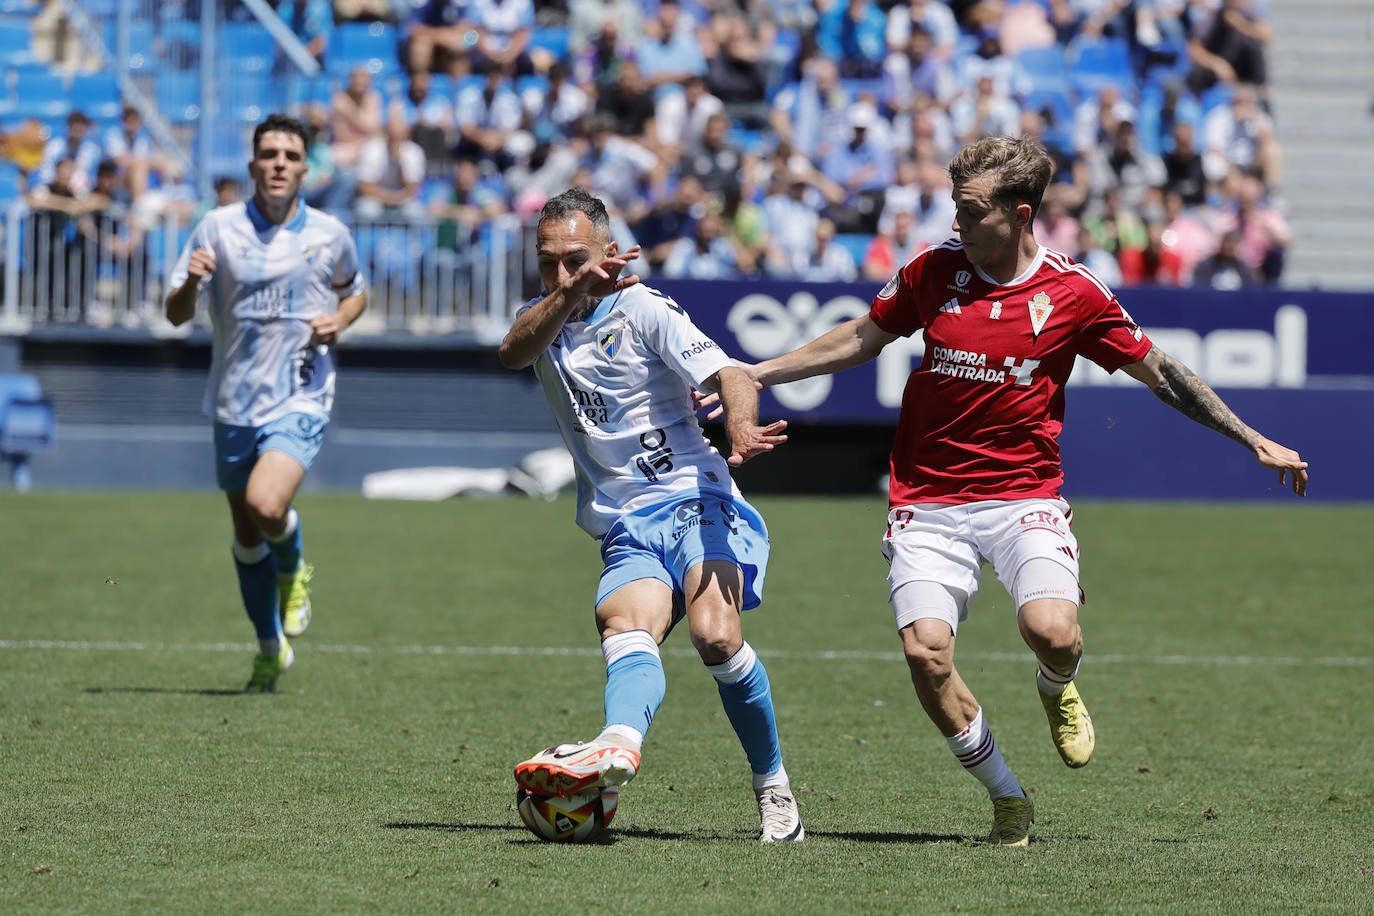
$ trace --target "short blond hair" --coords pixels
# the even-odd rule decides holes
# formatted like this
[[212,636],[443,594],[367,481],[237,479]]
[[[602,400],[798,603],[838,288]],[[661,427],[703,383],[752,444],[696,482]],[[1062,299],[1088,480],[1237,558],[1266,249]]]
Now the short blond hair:
[[1042,144],[1030,138],[987,137],[965,147],[949,162],[948,174],[956,186],[982,175],[990,175],[992,179],[991,195],[996,203],[1012,208],[1022,203],[1030,204],[1033,218],[1037,212],[1053,172],[1053,163]]

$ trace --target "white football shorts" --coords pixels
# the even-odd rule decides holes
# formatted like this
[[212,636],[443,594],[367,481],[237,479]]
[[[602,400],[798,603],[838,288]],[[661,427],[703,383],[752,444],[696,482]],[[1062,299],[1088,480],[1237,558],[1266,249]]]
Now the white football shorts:
[[[956,633],[981,585],[981,561],[988,560],[1018,609],[1035,598],[1061,598],[1081,605],[1083,598],[1079,583],[1079,547],[1070,527],[1071,508],[1063,499],[1030,499],[1005,501],[988,500],[956,505],[926,503],[890,509],[882,550],[889,563],[890,598],[898,630],[921,617],[944,619]],[[937,583],[950,598],[933,601],[931,588],[903,588],[914,583]]]

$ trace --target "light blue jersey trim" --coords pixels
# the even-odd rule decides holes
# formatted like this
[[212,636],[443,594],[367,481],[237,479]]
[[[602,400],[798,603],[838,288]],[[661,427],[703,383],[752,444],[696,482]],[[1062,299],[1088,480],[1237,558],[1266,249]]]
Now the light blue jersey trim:
[[585,322],[591,324],[597,323],[606,317],[615,306],[621,297],[622,292],[617,292],[612,295],[602,299]]
[[[255,196],[246,202],[246,210],[255,230],[259,233],[266,231],[278,225],[267,218],[257,206]],[[296,203],[296,211],[293,217],[281,226],[288,231],[298,232],[304,227],[306,219],[306,207],[303,202],[298,199]]]

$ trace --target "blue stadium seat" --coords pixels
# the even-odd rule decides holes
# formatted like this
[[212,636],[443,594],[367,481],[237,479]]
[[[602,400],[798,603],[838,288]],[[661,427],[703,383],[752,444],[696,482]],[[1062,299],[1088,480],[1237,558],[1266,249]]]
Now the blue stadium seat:
[[1071,77],[1074,87],[1082,97],[1094,96],[1104,87],[1112,85],[1128,91],[1135,83],[1128,47],[1124,40],[1108,38],[1076,40],[1069,49],[1072,58]]
[[119,117],[122,108],[121,97],[116,75],[111,72],[100,72],[92,74],[77,74],[72,77],[71,102],[74,107],[96,120],[107,120]]
[[1219,83],[1201,93],[1200,100],[1203,114],[1205,115],[1221,105],[1231,105],[1234,95],[1234,89],[1230,84]]
[[6,203],[20,196],[23,191],[23,175],[17,164],[7,160],[0,160],[0,203]]
[[346,78],[351,71],[359,67],[366,69],[375,80],[398,73],[400,69],[397,47],[398,37],[395,27],[378,22],[365,23],[344,23],[335,27],[325,58],[326,70],[331,75]]
[[[158,68],[159,60],[155,51],[155,36],[154,25],[151,21],[137,18],[130,23],[128,67],[132,72],[143,74],[155,73]],[[117,30],[117,22],[113,16],[92,18],[103,21],[102,38],[111,53],[118,53]]]
[[172,78],[164,77],[158,80],[156,95],[158,111],[173,124],[181,124],[195,122],[200,116],[200,86],[198,80],[183,78]]
[[1021,51],[1015,57],[1015,90],[1018,95],[1025,96],[1040,93],[1068,94],[1070,86],[1067,70],[1065,66],[1063,49],[1057,46],[1044,48],[1028,48]]
[[224,24],[219,36],[221,42],[220,47],[226,69],[231,73],[256,73],[270,70],[276,51],[275,41],[262,25],[255,23],[228,22]]
[[31,117],[42,119],[63,117],[73,109],[64,76],[42,64],[15,67],[14,95],[15,106],[13,116],[24,118]]
[[256,124],[280,106],[274,101],[279,95],[274,89],[274,82],[268,73],[262,71],[232,72],[221,84],[221,107],[240,122]]
[[833,239],[836,244],[848,250],[856,266],[862,266],[868,246],[873,241],[873,236],[862,233],[837,233]]
[[856,99],[862,94],[870,94],[881,103],[888,102],[888,91],[885,82],[881,79],[869,79],[847,78],[839,81],[848,98],[852,100]]
[[32,29],[27,21],[1,21],[0,26],[0,59],[10,64],[26,63],[33,60],[32,49]]
[[36,377],[26,374],[7,373],[0,375],[0,457],[9,463],[12,482],[16,490],[25,492],[30,488],[29,459],[32,454],[52,446],[56,438],[56,421],[52,401],[43,395],[41,386]]
[[561,27],[539,27],[532,30],[529,47],[531,51],[535,49],[543,49],[557,59],[561,60],[567,58],[568,48],[568,29]]
[[162,29],[164,52],[172,69],[183,71],[195,71],[200,67],[199,52],[201,45],[201,32],[200,25],[197,21],[176,19],[164,23]]

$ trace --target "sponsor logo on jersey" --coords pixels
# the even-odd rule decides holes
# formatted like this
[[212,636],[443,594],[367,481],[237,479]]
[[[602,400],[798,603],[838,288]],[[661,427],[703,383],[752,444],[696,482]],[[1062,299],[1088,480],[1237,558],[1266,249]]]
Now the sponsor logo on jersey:
[[1034,335],[1038,336],[1053,310],[1053,306],[1049,296],[1042,291],[1037,293],[1027,303]]
[[948,284],[946,289],[951,289],[956,291],[965,293],[969,292],[969,286],[972,276],[969,271],[961,269],[955,273],[953,284]]
[[702,354],[712,349],[717,349],[717,345],[711,340],[706,339],[695,342],[680,353],[681,359],[688,359],[694,356]]
[[623,328],[617,327],[599,333],[597,340],[599,347],[608,359],[614,359],[618,352],[621,344]]
[[1134,320],[1124,307],[1118,302],[1118,307],[1126,324],[1134,339],[1138,341],[1142,339],[1142,331]]
[[932,361],[930,371],[938,374],[975,381],[1001,383],[1006,381],[1006,372],[997,368],[988,368],[988,354],[972,351],[960,350],[937,346],[930,351]]
[[891,298],[896,292],[900,284],[900,273],[896,273],[887,283],[878,294],[878,298],[883,299]]
[[944,313],[957,314],[961,314],[962,310],[959,301],[957,297],[954,297],[949,300],[940,306],[939,311]]
[[691,500],[678,506],[675,511],[675,516],[678,523],[683,524],[690,522],[692,519],[699,518],[704,512],[704,506],[702,502],[698,500]]

